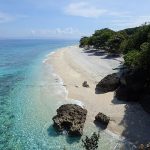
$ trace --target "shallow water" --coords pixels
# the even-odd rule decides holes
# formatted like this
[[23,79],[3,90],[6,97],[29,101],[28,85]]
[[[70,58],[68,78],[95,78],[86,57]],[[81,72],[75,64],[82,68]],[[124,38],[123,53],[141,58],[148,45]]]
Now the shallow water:
[[[81,145],[81,139],[75,138],[69,138],[66,134],[60,135],[56,133],[52,126],[52,118],[56,113],[56,109],[61,105],[67,103],[82,103],[73,99],[72,101],[66,99],[66,91],[62,84],[63,84],[59,77],[55,75],[52,69],[44,60],[47,59],[47,55],[51,52],[53,52],[57,49],[68,45],[77,44],[77,41],[44,40],[1,40],[0,43],[0,111],[0,149],[5,150],[5,149],[26,150],[31,150],[35,149],[42,150],[58,150],[66,148],[68,150],[72,149],[75,150],[83,149]],[[120,148],[123,144],[119,139],[115,138],[111,135],[101,131],[100,133],[101,137],[99,143],[99,149],[107,150],[116,149],[122,149]],[[86,123],[83,138],[87,135],[91,135],[94,131],[98,132],[98,130],[93,123]],[[126,144],[126,149],[131,149],[131,145]]]

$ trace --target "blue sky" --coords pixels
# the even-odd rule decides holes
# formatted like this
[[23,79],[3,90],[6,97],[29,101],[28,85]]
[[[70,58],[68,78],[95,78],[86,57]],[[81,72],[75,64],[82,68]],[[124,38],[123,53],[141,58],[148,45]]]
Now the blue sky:
[[124,28],[137,26],[150,21],[150,0],[0,0],[0,38],[72,38],[80,38],[81,36],[90,35],[97,29],[108,27],[115,30],[123,29]]

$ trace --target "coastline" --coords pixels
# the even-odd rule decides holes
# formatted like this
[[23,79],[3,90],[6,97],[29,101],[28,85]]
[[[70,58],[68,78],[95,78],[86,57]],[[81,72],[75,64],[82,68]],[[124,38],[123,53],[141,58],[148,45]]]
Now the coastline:
[[[84,106],[88,111],[87,120],[85,121],[92,123],[95,117],[98,112],[102,112],[107,115],[110,116],[111,120],[107,128],[106,133],[113,135],[119,139],[124,140],[122,141],[127,141],[123,134],[126,128],[126,126],[122,121],[125,115],[126,107],[126,103],[121,102],[120,101],[118,105],[116,101],[114,98],[114,92],[111,92],[103,94],[95,94],[95,87],[98,82],[104,77],[108,74],[115,72],[116,71],[112,68],[116,68],[120,65],[120,61],[122,61],[122,58],[112,59],[103,59],[101,58],[105,56],[96,56],[85,53],[84,53],[82,49],[78,48],[78,46],[71,46],[59,49],[52,54],[49,54],[45,63],[52,65],[54,72],[62,79],[63,83],[62,85],[67,89],[66,94],[66,98],[68,101],[71,100],[78,101],[84,104]],[[83,81],[87,81],[90,86],[90,88],[86,88],[82,87],[82,85]],[[136,141],[136,132],[134,136],[132,132],[130,141],[136,144],[138,144],[133,141]],[[86,59],[89,58],[88,60]]]

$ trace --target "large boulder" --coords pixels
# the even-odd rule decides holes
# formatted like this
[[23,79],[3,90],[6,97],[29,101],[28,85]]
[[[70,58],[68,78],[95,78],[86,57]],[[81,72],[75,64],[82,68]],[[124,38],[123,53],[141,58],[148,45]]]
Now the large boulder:
[[118,100],[129,101],[138,101],[140,97],[140,93],[135,92],[129,89],[125,86],[122,85],[118,87],[115,92],[115,96]]
[[139,70],[129,70],[125,72],[121,75],[120,80],[120,85],[115,92],[116,94],[115,93],[116,98],[120,100],[131,101],[139,101],[140,99],[140,97],[145,90],[146,81],[145,74],[143,71]]
[[144,91],[145,84],[146,80],[145,81],[146,77],[145,79],[145,73],[143,71],[139,70],[131,70],[127,72],[126,72],[121,75],[120,80],[121,85],[126,86],[127,89],[133,92],[140,92]]
[[140,99],[140,103],[144,110],[148,112],[149,114],[150,112],[150,94],[145,94],[143,95],[142,95]]
[[95,116],[95,122],[97,122],[102,124],[106,126],[107,126],[110,120],[110,117],[109,117],[104,114],[100,112]]
[[108,92],[113,91],[119,86],[120,82],[120,80],[117,73],[113,73],[113,74],[108,75],[99,82],[96,86],[96,90],[97,94],[99,92],[105,93]]
[[66,131],[67,131],[69,135],[74,136],[81,136],[83,133],[83,129],[86,118],[87,112],[87,110],[75,104],[68,104],[60,106],[57,110],[57,115],[53,117],[53,121],[54,123],[53,125],[57,131],[61,132],[65,130]]
[[128,99],[128,91],[126,87],[121,85],[121,86],[118,87],[115,92],[115,96],[118,100],[122,100],[127,101]]

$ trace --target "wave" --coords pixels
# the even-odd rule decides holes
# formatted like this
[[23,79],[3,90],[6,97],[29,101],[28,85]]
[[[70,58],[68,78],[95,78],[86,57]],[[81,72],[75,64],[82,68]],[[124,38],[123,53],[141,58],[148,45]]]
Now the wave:
[[44,64],[50,59],[48,58],[57,52],[53,51],[51,52],[45,56],[45,59],[43,61]]
[[58,74],[54,73],[52,74],[53,76],[54,77],[58,79],[57,82],[58,80],[58,84],[60,84],[60,88],[63,90],[62,93],[65,93],[65,100],[69,103],[78,105],[82,107],[83,109],[85,107],[84,103],[82,101],[75,99],[71,99],[68,97],[68,93],[69,93],[67,89],[64,84],[64,82],[60,76]]

